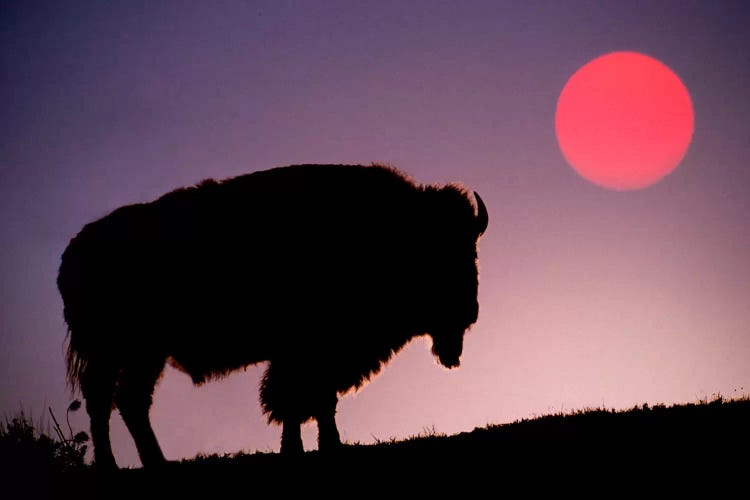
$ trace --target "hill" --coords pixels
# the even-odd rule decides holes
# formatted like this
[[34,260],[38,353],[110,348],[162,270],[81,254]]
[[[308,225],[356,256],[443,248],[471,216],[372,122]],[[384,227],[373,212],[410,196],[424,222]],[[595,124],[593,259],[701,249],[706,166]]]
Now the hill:
[[[161,470],[125,469],[109,475],[97,475],[92,469],[53,475],[26,486],[36,491],[45,491],[45,498],[135,498],[150,492],[168,494],[169,498],[219,498],[231,496],[253,497],[259,494],[326,493],[333,497],[381,496],[411,488],[415,491],[443,493],[456,489],[525,487],[527,492],[540,491],[556,486],[617,485],[621,488],[707,486],[712,489],[738,481],[746,482],[748,475],[750,435],[750,398],[728,400],[720,398],[693,404],[640,406],[624,411],[585,409],[566,414],[560,413],[498,425],[492,425],[449,436],[432,432],[401,441],[395,440],[368,445],[348,445],[332,456],[313,451],[295,459],[287,459],[275,453],[201,456],[169,464]],[[19,471],[14,476],[17,480],[35,471]]]

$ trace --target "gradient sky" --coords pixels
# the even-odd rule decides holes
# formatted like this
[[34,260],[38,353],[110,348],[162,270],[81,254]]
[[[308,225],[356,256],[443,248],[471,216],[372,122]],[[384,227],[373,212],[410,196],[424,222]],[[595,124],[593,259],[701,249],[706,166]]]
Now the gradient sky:
[[[426,339],[413,342],[368,386],[340,401],[338,420],[343,439],[354,442],[406,437],[432,428],[448,434],[547,413],[586,407],[627,408],[637,404],[692,402],[719,393],[730,397],[750,393],[750,93],[750,4],[742,1],[380,2],[1,1],[0,17],[0,416],[12,416],[22,408],[38,420],[50,405],[61,418],[69,401],[63,359],[65,326],[55,281],[61,253],[72,236],[86,223],[123,204],[148,201],[176,187],[294,163],[389,163],[428,183],[459,181],[482,194],[490,213],[490,227],[480,243],[480,319],[466,338],[461,369],[449,371],[437,366]],[[632,192],[609,191],[585,181],[565,163],[554,133],[555,102],[570,75],[594,57],[616,50],[638,51],[661,60],[679,75],[693,97],[696,130],[686,156],[674,172],[652,187]],[[174,460],[201,452],[277,451],[281,428],[267,426],[256,398],[262,365],[196,389],[187,376],[168,368],[156,392],[152,418],[166,456]],[[120,465],[140,465],[132,442],[117,414],[111,432]],[[306,449],[316,448],[314,424],[303,429]],[[71,420],[75,430],[89,429],[84,411]]]

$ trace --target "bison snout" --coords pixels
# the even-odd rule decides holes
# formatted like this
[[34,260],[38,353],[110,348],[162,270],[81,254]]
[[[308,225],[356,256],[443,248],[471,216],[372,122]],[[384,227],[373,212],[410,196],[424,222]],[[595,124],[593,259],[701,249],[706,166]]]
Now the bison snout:
[[438,361],[439,359],[440,364],[449,369],[456,368],[460,366],[460,358],[456,356],[457,357],[443,356],[438,356]]
[[459,333],[449,334],[432,334],[433,343],[432,348],[432,352],[437,358],[440,364],[450,369],[460,366],[460,357],[462,353],[463,345],[463,330]]

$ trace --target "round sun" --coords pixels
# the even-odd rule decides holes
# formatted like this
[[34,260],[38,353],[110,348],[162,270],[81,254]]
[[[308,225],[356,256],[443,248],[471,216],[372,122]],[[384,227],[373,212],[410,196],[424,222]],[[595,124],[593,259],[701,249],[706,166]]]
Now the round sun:
[[676,74],[663,63],[651,57],[635,52],[613,52],[594,59],[583,66],[570,77],[559,96],[555,119],[556,134],[562,152],[567,161],[582,177],[599,186],[620,191],[640,189],[652,185],[673,171],[686,154],[693,133],[694,115],[691,99],[687,89]]

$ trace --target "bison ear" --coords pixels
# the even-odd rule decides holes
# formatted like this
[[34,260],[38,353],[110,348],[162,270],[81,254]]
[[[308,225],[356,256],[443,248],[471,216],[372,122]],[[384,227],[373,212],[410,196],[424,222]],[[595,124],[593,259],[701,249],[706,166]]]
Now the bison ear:
[[481,236],[485,231],[488,226],[488,213],[485,204],[479,195],[475,190],[474,194],[477,204],[476,228],[477,232],[477,236]]

